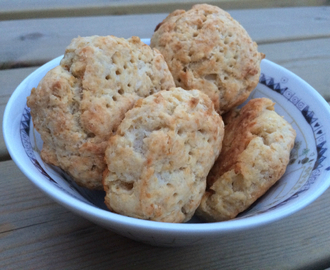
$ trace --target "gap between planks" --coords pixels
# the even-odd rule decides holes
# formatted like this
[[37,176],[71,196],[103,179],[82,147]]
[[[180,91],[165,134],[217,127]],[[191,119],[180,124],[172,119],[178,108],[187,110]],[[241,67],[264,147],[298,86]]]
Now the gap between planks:
[[62,0],[56,1],[44,1],[32,0],[25,3],[24,2],[12,0],[13,1],[0,3],[0,20],[12,20],[38,18],[73,17],[93,16],[116,15],[139,14],[156,13],[171,12],[176,9],[190,9],[193,4],[206,3],[218,6],[226,10],[233,9],[249,9],[264,8],[287,7],[312,6],[322,6],[329,5],[330,0],[279,0],[275,1],[271,0],[215,0],[204,1],[196,0],[182,1],[150,0],[138,1],[134,0],[110,1],[99,1],[95,2],[77,1],[66,1]]

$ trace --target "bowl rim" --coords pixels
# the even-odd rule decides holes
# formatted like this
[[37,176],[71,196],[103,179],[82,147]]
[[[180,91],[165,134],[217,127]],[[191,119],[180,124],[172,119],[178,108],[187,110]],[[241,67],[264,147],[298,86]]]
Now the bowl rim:
[[[247,229],[269,223],[280,219],[292,214],[310,204],[324,192],[330,185],[330,178],[320,184],[313,193],[303,200],[298,201],[294,204],[288,204],[280,208],[274,209],[271,211],[240,219],[235,219],[227,221],[208,223],[170,223],[145,220],[125,216],[101,209],[78,200],[65,193],[53,188],[52,184],[30,171],[21,162],[20,154],[15,151],[14,141],[10,134],[8,127],[11,127],[10,118],[15,106],[15,102],[23,91],[25,82],[31,80],[35,73],[42,69],[46,69],[53,65],[54,61],[58,61],[64,56],[60,56],[43,65],[33,72],[22,81],[12,94],[6,106],[3,119],[3,133],[5,144],[12,159],[27,178],[41,190],[57,202],[66,207],[92,221],[98,221],[102,223],[111,224],[118,226],[162,233],[177,233],[183,235],[192,234],[201,235],[219,233],[224,233]],[[272,68],[280,69],[296,80],[303,84],[307,91],[312,94],[315,99],[322,108],[330,117],[330,107],[324,99],[313,87],[289,70],[266,59],[263,59],[261,64],[270,66]]]

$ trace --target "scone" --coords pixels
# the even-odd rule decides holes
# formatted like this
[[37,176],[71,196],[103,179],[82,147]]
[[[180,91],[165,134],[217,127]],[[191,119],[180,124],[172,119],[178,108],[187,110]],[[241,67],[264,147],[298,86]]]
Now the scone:
[[102,173],[106,166],[104,160],[104,153],[108,139],[116,130],[127,111],[132,108],[136,101],[151,94],[174,86],[174,82],[162,55],[157,51],[142,43],[138,37],[133,37],[129,39],[118,38],[113,36],[92,36],[75,38],[66,49],[65,54],[59,65],[47,73],[36,88],[32,89],[31,94],[27,99],[27,104],[30,108],[34,126],[40,134],[44,143],[41,152],[41,157],[44,162],[58,166],[70,175],[81,186],[92,189],[102,189]]
[[225,135],[223,141],[222,150],[207,179],[208,186],[202,200],[201,204],[196,212],[197,215],[208,221],[222,221],[232,219],[239,213],[245,210],[271,187],[285,172],[289,159],[290,152],[294,144],[296,133],[290,124],[274,111],[274,103],[267,98],[251,99],[241,110],[234,110],[224,115],[225,129]]
[[104,173],[103,184],[106,192],[105,203],[111,211],[128,216],[142,219],[166,222],[184,222],[190,219],[199,205],[206,186],[206,177],[220,151],[224,129],[223,121],[214,109],[213,105],[209,97],[198,90],[186,91],[180,88],[173,88],[168,91],[161,91],[137,102],[134,108],[127,112],[117,131],[116,135],[111,137],[105,153],[107,168]]
[[192,89],[199,89],[208,95],[213,102],[217,111],[221,114],[242,103],[247,99],[250,93],[257,85],[260,73],[260,63],[262,58],[264,58],[264,54],[258,52],[256,43],[252,41],[245,29],[226,12],[218,7],[205,4],[194,5],[190,11],[177,10],[170,14],[163,22],[158,25],[151,39],[151,47],[156,48],[163,54],[175,81],[176,85],[187,90]]

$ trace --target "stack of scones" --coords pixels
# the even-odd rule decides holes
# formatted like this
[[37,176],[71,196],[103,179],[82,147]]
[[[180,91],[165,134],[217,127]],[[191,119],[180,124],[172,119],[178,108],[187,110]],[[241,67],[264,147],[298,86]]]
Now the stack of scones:
[[252,99],[241,108],[236,107],[247,100],[252,90],[257,86],[260,74],[260,62],[264,57],[243,27],[226,12],[215,6],[203,4],[194,6],[189,11],[175,10],[156,27],[149,46],[145,44],[137,37],[127,39],[110,36],[75,37],[66,49],[60,65],[49,71],[27,99],[35,128],[40,134],[43,141],[41,157],[44,162],[60,167],[79,185],[86,188],[105,191],[105,203],[110,211],[135,218],[165,222],[186,222],[195,214],[203,220],[212,222],[232,219],[245,210],[268,190],[285,172],[296,134],[291,125],[274,111],[274,103],[266,98]]

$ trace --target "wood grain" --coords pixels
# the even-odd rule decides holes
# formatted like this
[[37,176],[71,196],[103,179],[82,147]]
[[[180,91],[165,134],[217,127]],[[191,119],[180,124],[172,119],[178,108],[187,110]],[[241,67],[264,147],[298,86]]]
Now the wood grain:
[[0,170],[1,174],[0,189],[2,193],[0,207],[0,269],[159,269],[243,269],[308,269],[323,269],[330,266],[330,237],[329,230],[330,216],[325,214],[330,212],[330,190],[326,191],[321,197],[301,211],[281,220],[268,225],[241,233],[237,233],[216,241],[211,241],[206,245],[198,245],[179,248],[161,248],[149,246],[124,238],[102,228],[70,212],[50,199],[36,188],[18,169],[12,161],[0,162]]
[[[0,36],[6,43],[1,43],[0,52],[0,69],[23,67],[40,65],[58,56],[63,54],[66,47],[74,37],[80,36],[99,35],[113,35],[127,38],[133,35],[136,35],[142,38],[151,38],[156,25],[166,17],[168,13],[157,14],[118,16],[89,17],[81,18],[41,19],[6,21],[0,21]],[[289,8],[258,10],[236,10],[230,11],[231,15],[243,25],[254,40],[260,45],[281,42],[305,40],[320,38],[330,38],[330,7],[315,7],[305,8]]]
[[[330,269],[330,236],[329,232],[330,216],[330,193],[329,189],[317,200],[299,212],[271,224],[243,232],[228,235],[220,240],[213,240],[205,245],[198,245],[179,248],[158,248],[142,244],[123,237],[104,229],[73,213],[53,201],[33,185],[10,159],[0,132],[0,269],[195,269]],[[13,0],[0,2],[0,121],[1,127],[5,106],[11,94],[21,81],[42,64],[62,54],[73,37],[98,34],[105,35],[150,37],[155,27],[168,13],[176,8],[189,8],[195,0],[186,0],[178,2],[161,0],[111,0],[88,1],[64,0],[52,1],[32,0],[28,1]],[[319,7],[281,8],[246,10],[229,10],[233,17],[240,21],[254,39],[258,42],[260,51],[266,53],[268,59],[289,69],[305,80],[330,101],[330,78],[329,74],[330,58],[330,6]],[[329,0],[291,0],[287,1],[255,0],[211,0],[212,3],[219,3],[225,9],[285,6],[297,6],[328,5]],[[143,15],[82,17],[77,16],[105,15],[123,13],[151,13],[158,13]],[[48,18],[67,16],[72,18]]]
[[[188,9],[195,4],[201,3],[200,0],[171,1],[163,0],[114,0],[110,1],[104,0],[95,1],[85,0],[81,1],[73,0],[62,0],[52,1],[32,0],[26,1],[14,0],[9,1],[0,1],[0,20],[11,20],[37,18],[91,16],[129,14],[161,13],[166,12],[170,12],[176,9]],[[285,7],[312,6],[329,5],[329,1],[325,0],[279,0],[275,1],[271,0],[209,0],[202,2],[219,6],[225,9],[247,9],[264,8]]]

